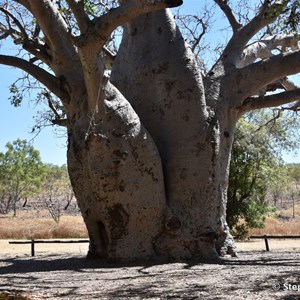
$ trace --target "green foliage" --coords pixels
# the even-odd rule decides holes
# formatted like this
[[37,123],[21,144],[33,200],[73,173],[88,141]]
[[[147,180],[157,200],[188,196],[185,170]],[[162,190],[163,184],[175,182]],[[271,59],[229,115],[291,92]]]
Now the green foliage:
[[86,12],[91,15],[94,15],[94,17],[97,13],[97,7],[93,1],[88,0],[84,0],[84,4]]
[[274,205],[276,208],[279,199],[285,196],[288,191],[291,187],[291,182],[290,177],[288,172],[288,168],[289,167],[280,165],[275,167],[270,178],[268,178],[268,191],[273,200]]
[[12,143],[7,143],[6,147],[7,151],[4,153],[0,153],[0,213],[7,213],[13,209],[16,216],[16,205],[21,199],[28,198],[36,198],[40,201],[44,202],[50,214],[55,221],[59,222],[62,210],[67,208],[71,202],[74,196],[69,179],[66,165],[60,166],[49,164],[43,164],[40,158],[39,152],[32,147],[27,141],[18,139]]
[[230,167],[227,213],[227,222],[233,233],[237,238],[244,238],[249,228],[259,228],[263,227],[265,218],[268,214],[272,214],[276,211],[266,200],[267,192],[274,193],[278,196],[278,193],[285,189],[288,184],[288,175],[286,166],[282,165],[281,155],[281,151],[294,149],[297,145],[297,136],[295,131],[294,122],[290,123],[290,119],[285,118],[272,122],[265,122],[271,118],[269,111],[264,111],[261,113],[254,112],[239,122],[235,134],[235,139],[232,150],[232,157]]
[[269,28],[272,32],[277,34],[284,33],[286,34],[292,32],[298,32],[299,30],[300,18],[300,1],[296,0],[287,0],[277,5],[274,10],[270,11],[269,14],[272,18],[280,15],[280,19],[279,17]]
[[289,175],[292,179],[293,180],[298,184],[300,183],[300,164],[292,164],[288,166],[288,173]]
[[40,187],[45,175],[45,169],[43,164],[41,161],[39,152],[32,147],[27,141],[18,139],[12,143],[7,143],[6,147],[7,151],[4,153],[0,153],[0,191],[2,200],[9,204],[14,211],[15,216],[16,214],[16,205],[18,201],[35,193]]
[[[84,9],[87,14],[91,19],[95,17],[100,16],[106,12],[106,11],[115,7],[119,5],[118,1],[114,0],[104,0],[100,1],[96,0],[85,0],[83,1]],[[66,23],[74,34],[79,34],[79,30],[77,22],[75,19],[73,14],[68,5],[62,0],[60,0],[55,2],[55,3],[60,14],[64,19]]]
[[269,18],[275,18],[287,11],[288,7],[287,9],[288,4],[290,1],[288,0],[287,1],[279,2],[276,1],[274,6],[273,9],[268,11],[266,16]]
[[11,97],[9,99],[11,103],[14,107],[19,107],[21,104],[23,100],[23,96],[16,84],[15,83],[11,85],[10,88]]
[[283,29],[289,30],[295,32],[299,29],[300,15],[300,1],[296,0],[292,0],[294,1],[286,1],[288,2],[287,11],[286,9],[287,19],[286,17],[283,23]]

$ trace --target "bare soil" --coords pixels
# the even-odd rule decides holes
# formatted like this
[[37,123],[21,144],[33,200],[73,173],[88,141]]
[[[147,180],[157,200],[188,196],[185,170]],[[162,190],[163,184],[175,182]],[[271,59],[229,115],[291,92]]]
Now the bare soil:
[[35,299],[155,299],[206,299],[210,300],[227,299],[278,299],[291,300],[300,299],[300,240],[269,240],[271,252],[264,251],[264,241],[260,240],[237,244],[240,251],[239,258],[226,257],[220,264],[205,264],[197,262],[190,262],[155,264],[116,265],[86,261],[84,257],[87,249],[87,244],[36,244],[36,257],[30,257],[30,245],[9,245],[7,240],[0,240],[0,292],[8,291]]

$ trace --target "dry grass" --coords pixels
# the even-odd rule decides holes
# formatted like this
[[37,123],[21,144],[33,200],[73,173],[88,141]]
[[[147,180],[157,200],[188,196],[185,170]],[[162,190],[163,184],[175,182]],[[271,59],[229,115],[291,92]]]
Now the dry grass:
[[253,229],[249,230],[249,234],[252,235],[265,235],[263,234],[270,235],[299,235],[300,233],[300,221],[295,219],[289,220],[282,220],[274,218],[267,218],[266,222],[265,223],[265,228],[261,229]]
[[[0,239],[42,239],[65,238],[87,238],[88,234],[82,218],[81,216],[71,216],[63,215],[58,224],[50,217],[47,210],[41,211],[19,211],[16,218],[11,215],[0,215]],[[249,232],[250,235],[262,235],[266,234],[273,235],[300,235],[300,205],[295,207],[295,218],[292,218],[292,208],[280,212],[281,218],[268,217],[265,223],[265,228],[261,229],[251,229]]]
[[[280,214],[281,215],[289,217],[292,217],[293,215],[293,209],[291,206],[291,208],[284,210],[281,211]],[[300,205],[295,205],[295,219],[296,219],[300,220]]]
[[24,296],[19,293],[15,292],[0,292],[0,300],[31,300],[32,298],[28,296]]
[[87,238],[87,231],[81,216],[62,216],[58,224],[49,215],[48,211],[19,211],[16,218],[11,215],[0,217],[0,239],[42,239],[65,238]]
[[278,218],[272,217],[267,218],[265,224],[265,228],[261,229],[251,229],[249,232],[250,235],[262,235],[266,234],[273,235],[300,235],[300,205],[296,205],[298,206],[295,206],[295,218],[292,218],[293,214],[292,208],[285,210],[280,211],[279,216]]

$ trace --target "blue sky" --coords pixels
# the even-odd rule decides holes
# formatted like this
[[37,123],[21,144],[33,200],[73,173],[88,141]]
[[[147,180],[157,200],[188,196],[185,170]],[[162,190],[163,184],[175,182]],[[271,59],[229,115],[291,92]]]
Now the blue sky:
[[29,104],[29,99],[26,99],[21,107],[13,107],[10,103],[9,98],[10,96],[9,91],[9,87],[18,77],[21,73],[17,70],[9,67],[0,65],[0,112],[1,110],[0,125],[1,130],[0,137],[0,151],[4,153],[7,142],[11,142],[19,138],[22,139],[31,140],[34,138],[33,143],[35,148],[40,151],[41,157],[43,162],[61,165],[66,163],[66,139],[58,136],[54,133],[52,128],[48,127],[42,130],[42,131],[39,135],[35,137],[30,132],[35,123],[33,118],[38,108],[34,108],[33,104]]
[[[33,118],[39,108],[35,108],[33,104],[30,104],[30,99],[26,99],[21,107],[16,108],[11,105],[9,99],[9,86],[22,74],[17,70],[10,67],[0,65],[0,109],[1,113],[0,122],[0,152],[5,151],[5,146],[7,142],[11,142],[19,138],[21,139],[32,140],[34,147],[40,151],[42,161],[46,163],[51,163],[59,165],[66,163],[66,138],[56,134],[52,128],[48,127],[42,130],[40,134],[34,138],[34,135],[30,133],[31,130],[34,124],[34,120]],[[195,7],[199,4],[199,0],[192,0],[184,2],[184,11],[195,12]],[[286,162],[296,162],[300,163],[300,150],[298,154],[284,154],[284,158]],[[5,49],[5,44],[1,49],[2,54],[4,50],[9,52],[9,48]]]

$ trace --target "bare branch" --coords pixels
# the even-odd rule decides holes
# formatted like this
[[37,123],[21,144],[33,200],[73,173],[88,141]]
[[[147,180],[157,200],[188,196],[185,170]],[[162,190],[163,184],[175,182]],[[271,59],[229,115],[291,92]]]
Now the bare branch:
[[244,50],[241,56],[241,61],[236,66],[241,68],[251,64],[258,59],[267,59],[275,55],[271,52],[274,50],[280,51],[282,53],[288,52],[290,50],[294,51],[299,50],[298,43],[300,36],[297,34],[283,34],[279,35],[274,35],[258,41],[247,46]]
[[287,5],[287,1],[283,0],[275,1],[274,5],[270,5],[270,1],[269,0],[265,0],[259,10],[259,13],[245,26],[243,28],[239,34],[239,37],[242,37],[243,42],[244,46],[246,45],[248,41],[256,35],[256,33],[264,27],[273,22],[279,16],[281,12],[283,7]]
[[51,120],[52,124],[57,125],[63,127],[68,127],[70,124],[68,119],[53,119],[55,120]]
[[107,69],[111,70],[115,59],[116,55],[105,46],[103,47],[103,51],[105,55],[105,65],[106,69]]
[[196,37],[195,35],[194,38],[194,42],[192,46],[191,47],[192,51],[194,52],[196,48],[199,44],[203,36],[205,35],[207,27],[205,23],[204,23],[202,19],[198,19],[199,24],[201,24],[202,28],[202,32]]
[[227,0],[214,0],[224,13],[228,20],[232,28],[233,32],[235,32],[242,27],[242,23],[241,25],[236,19],[230,7],[227,3]]
[[[186,30],[185,38],[188,43],[191,47],[192,51],[195,53],[198,46],[202,38],[206,33],[208,26],[208,22],[202,18],[196,15],[181,15],[179,10],[176,17],[175,15],[175,17],[179,22],[180,26],[185,32]],[[201,32],[198,31],[199,24],[202,28]]]
[[276,1],[272,6],[269,0],[265,0],[260,9],[258,14],[246,25],[235,32],[224,51],[223,55],[224,59],[224,63],[231,68],[232,66],[236,67],[236,64],[239,60],[239,58],[247,44],[261,29],[270,24],[279,16],[281,12],[283,7],[287,6],[287,1],[281,0]]
[[270,124],[274,124],[276,123],[276,119],[277,121],[281,116],[283,110],[281,109],[277,109],[279,110],[274,109],[273,112],[273,118],[272,118],[265,123],[259,126],[255,131],[257,132],[261,130],[261,129],[266,127],[270,125]]
[[85,12],[84,7],[84,1],[80,0],[81,1],[70,0],[66,0],[76,19],[81,32],[85,32],[89,26],[90,20],[88,16]]
[[[20,22],[17,17],[16,17],[10,12],[6,9],[0,6],[0,11],[4,13],[7,18],[8,28],[7,30],[3,24],[3,28],[4,34],[0,36],[0,39],[4,39],[11,36],[15,44],[22,44],[23,48],[36,57],[33,60],[35,61],[38,59],[45,63],[49,65],[49,62],[51,58],[50,54],[47,51],[47,46],[40,43],[37,37],[38,37],[40,30],[39,24],[37,24],[33,33],[32,40],[28,35],[24,26]],[[16,25],[18,30],[14,29],[10,23],[9,20],[10,18],[15,25]]]
[[299,100],[296,104],[291,107],[292,110],[295,111],[300,111],[300,102]]
[[37,23],[34,31],[32,37],[34,39],[38,38],[39,35],[41,30],[39,25]]
[[[300,60],[300,50],[289,53],[275,55],[270,58],[251,64],[245,68],[236,70],[235,74],[233,75],[235,78],[239,78],[240,82],[239,90],[243,93],[244,99],[250,97],[256,93],[261,89],[269,84],[286,76],[298,73],[300,72],[300,64],[298,63]],[[255,80],[253,80],[253,74],[255,74]],[[251,76],[252,80],[249,80]]]
[[51,120],[52,124],[60,126],[66,127],[70,124],[69,123],[68,119],[64,118],[63,116],[59,114],[53,103],[53,100],[50,93],[44,91],[43,96],[47,99],[48,105],[50,109],[53,113],[55,118]]
[[22,5],[30,11],[30,5],[28,0],[13,0],[13,1]]
[[68,26],[58,11],[53,1],[49,0],[38,1],[34,0],[28,0],[32,12],[36,18],[40,27],[44,33],[46,37],[49,42],[49,45],[55,54],[60,56],[64,63],[67,62],[70,57],[77,55],[72,43],[72,38]]
[[0,40],[4,40],[5,39],[9,36],[12,36],[17,32],[12,28],[7,29],[3,24],[0,24],[0,31],[2,34],[0,36]]
[[2,7],[0,7],[0,11],[2,11],[7,17],[11,18],[16,25],[19,29],[20,30],[20,34],[24,36],[25,38],[27,35],[27,34],[24,28],[16,17],[7,10]]
[[43,84],[52,92],[64,102],[67,103],[69,102],[69,96],[67,92],[63,89],[61,80],[52,75],[43,69],[23,59],[16,57],[4,55],[0,55],[0,64],[16,67],[26,72],[35,78]]
[[56,120],[62,119],[61,118],[60,114],[59,114],[54,106],[52,101],[51,96],[49,93],[44,93],[44,96],[47,98],[48,104],[49,107],[54,114]]
[[275,107],[286,104],[296,101],[300,99],[300,88],[297,89],[283,92],[275,94],[257,97],[250,97],[245,100],[241,107],[241,111],[244,113],[255,109],[259,109],[271,107]]
[[49,66],[50,66],[51,56],[48,52],[47,45],[43,45],[38,42],[39,41],[34,41],[30,39],[26,39],[23,43],[23,48],[30,53],[36,57],[30,59],[31,63],[32,62],[39,60],[45,63]]
[[102,48],[103,44],[106,42],[113,30],[131,20],[137,17],[150,12],[157,10],[164,9],[170,7],[175,7],[180,5],[183,3],[182,0],[154,0],[150,1],[144,0],[129,0],[122,4],[116,8],[111,9],[105,14],[93,20],[94,27],[82,35],[77,39],[77,46],[82,47],[87,44],[93,43],[97,45],[98,50]]

